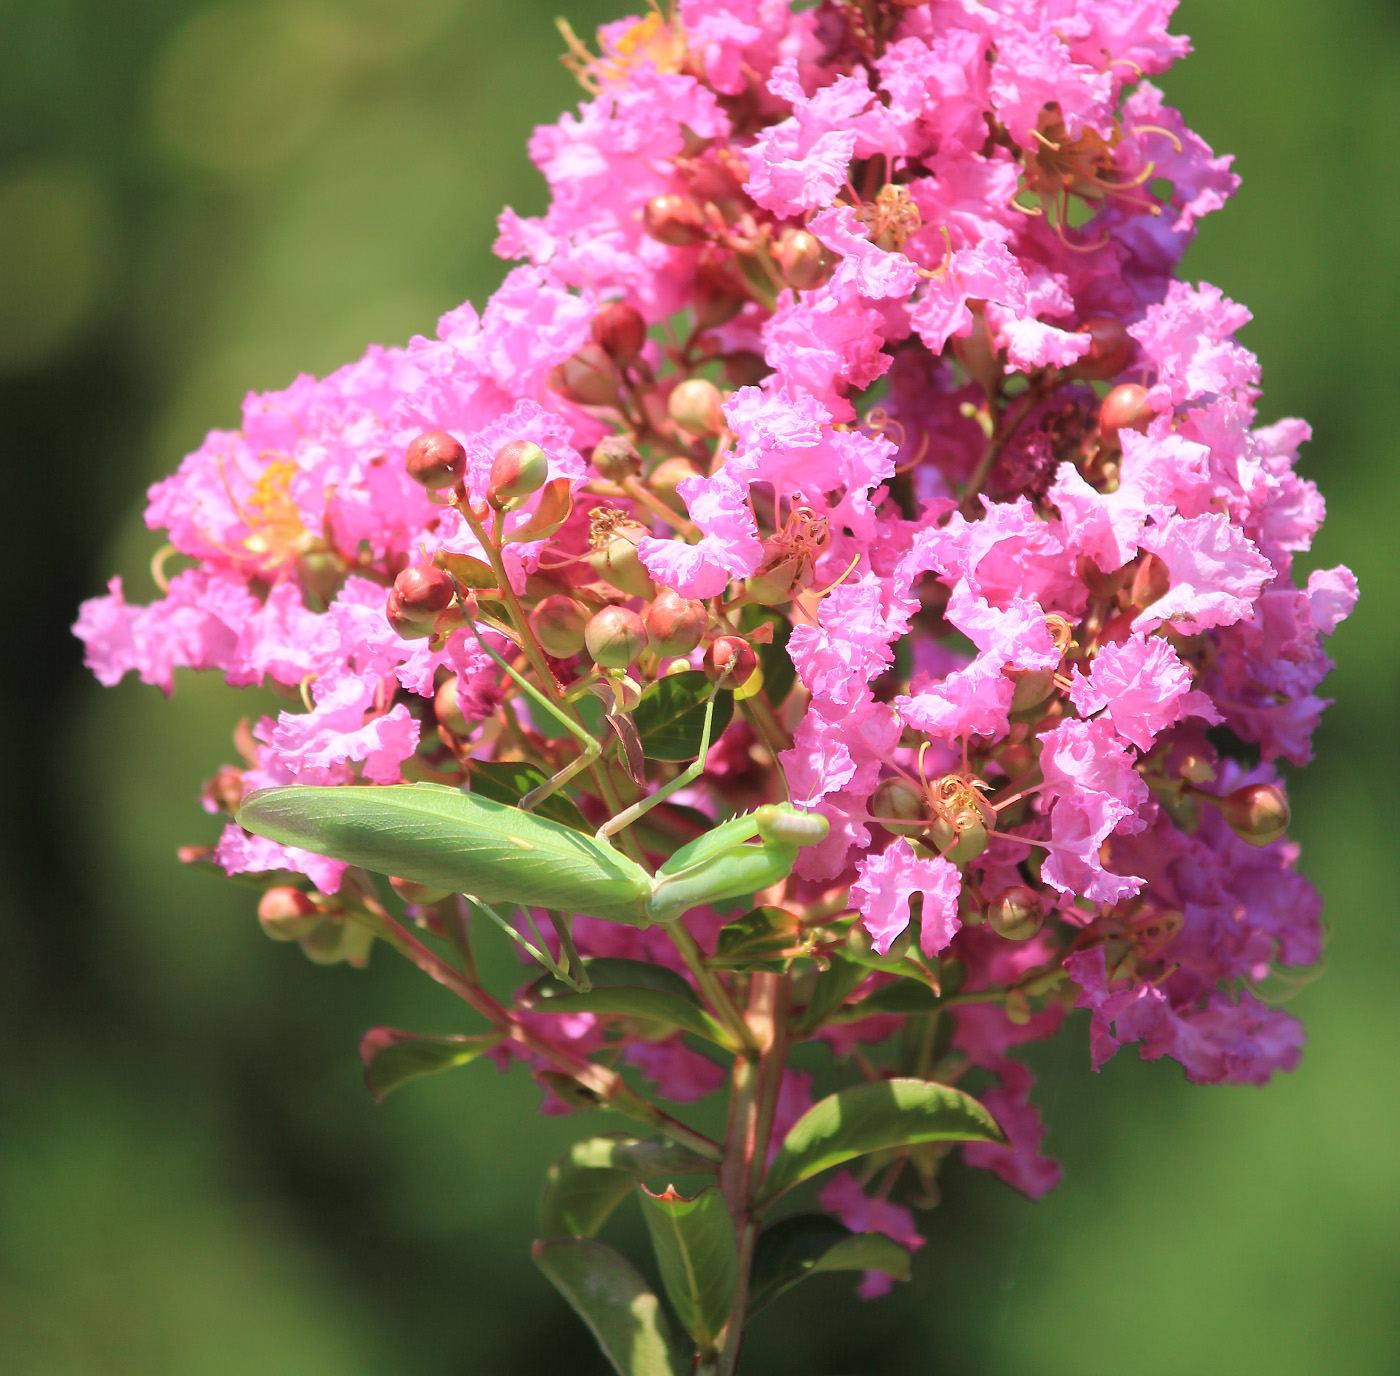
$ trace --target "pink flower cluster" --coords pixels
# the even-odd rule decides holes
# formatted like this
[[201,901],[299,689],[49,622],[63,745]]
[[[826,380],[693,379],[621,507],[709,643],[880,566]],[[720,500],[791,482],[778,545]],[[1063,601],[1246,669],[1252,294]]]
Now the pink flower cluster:
[[[659,588],[706,606],[707,634],[742,634],[739,607],[762,605],[784,626],[798,685],[760,721],[739,712],[689,801],[711,815],[784,795],[830,819],[829,839],[802,853],[785,899],[795,912],[857,913],[873,963],[845,1007],[900,977],[877,964],[906,958],[963,983],[944,1013],[957,1027],[931,1078],[980,1070],[1011,1146],[968,1146],[964,1156],[1036,1196],[1057,1180],[1016,1045],[1054,1033],[1070,1005],[1090,1009],[1095,1067],[1126,1041],[1181,1062],[1192,1081],[1260,1083],[1299,1061],[1302,1029],[1260,996],[1273,971],[1318,961],[1320,899],[1297,871],[1275,762],[1306,763],[1329,663],[1322,642],[1355,603],[1356,583],[1345,567],[1293,577],[1324,515],[1317,489],[1295,471],[1304,422],[1256,426],[1259,364],[1234,337],[1250,314],[1213,287],[1173,276],[1200,217],[1224,204],[1238,181],[1149,81],[1188,48],[1165,29],[1175,0],[836,0],[796,9],[785,0],[680,0],[674,15],[623,20],[600,31],[601,56],[576,55],[590,99],[530,142],[553,199],[540,219],[502,214],[498,252],[522,260],[479,316],[468,304],[441,319],[436,335],[246,401],[241,431],[215,433],[152,493],[147,515],[185,565],[153,606],[128,605],[119,580],[84,607],[76,630],[102,683],[132,672],[170,692],[176,668],[218,669],[234,684],[276,684],[303,702],[253,727],[238,785],[398,780],[448,770],[435,726],[487,756],[509,757],[500,706],[513,690],[466,630],[405,640],[384,619],[386,586],[447,554],[487,560],[469,522],[406,475],[404,454],[420,433],[444,430],[465,448],[467,494],[481,501],[496,451],[518,439],[538,444],[571,496],[568,520],[542,536],[544,492],[510,511],[503,557],[513,591],[527,609],[552,592],[644,608]],[[676,1039],[630,1043],[626,1058],[681,1102],[719,1087],[716,1067]],[[343,867],[248,835],[230,822],[215,857],[227,871],[300,871],[329,894]],[[681,966],[662,935],[579,919],[581,949]],[[917,1246],[907,1213],[840,1178],[827,1187],[828,1206]],[[588,561],[625,519],[636,530],[632,573],[600,594]],[[887,1040],[901,1019],[879,1012],[819,1029],[837,1056]],[[589,1053],[610,1036],[599,1018],[527,1013]],[[598,460],[600,442],[624,435],[640,459],[633,480]],[[613,302],[640,316],[648,337],[620,344]],[[703,909],[686,920],[707,950],[721,919]],[[805,1079],[791,1072],[780,1121],[805,1106]],[[563,686],[590,668],[583,656],[549,660]],[[439,689],[451,677],[456,717],[446,718]]]

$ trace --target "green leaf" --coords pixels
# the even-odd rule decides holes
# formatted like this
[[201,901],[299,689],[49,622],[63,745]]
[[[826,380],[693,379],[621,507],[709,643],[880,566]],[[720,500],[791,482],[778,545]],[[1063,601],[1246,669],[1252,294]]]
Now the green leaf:
[[544,1236],[593,1236],[638,1180],[671,1173],[714,1173],[714,1165],[684,1149],[665,1143],[622,1136],[592,1138],[575,1144],[566,1155],[550,1167],[539,1203],[539,1227]]
[[[545,782],[547,777],[539,770],[526,762],[472,761],[469,766],[472,792],[508,806],[517,805],[530,790]],[[591,834],[596,828],[590,826],[578,807],[560,791],[547,796],[534,810],[534,814]]]
[[715,1020],[694,1002],[653,988],[603,987],[580,993],[559,994],[539,1001],[534,1008],[541,1012],[585,1012],[633,1017],[668,1024],[726,1047],[731,1046],[731,1039]]
[[535,1242],[531,1251],[536,1264],[590,1329],[600,1349],[620,1376],[676,1376],[679,1369],[674,1357],[668,1326],[656,1295],[650,1290],[642,1276],[622,1254],[606,1244],[590,1238],[560,1238]]
[[360,1042],[359,1053],[365,1068],[366,1083],[376,1099],[381,1101],[388,1092],[409,1080],[467,1064],[497,1044],[502,1034],[494,1032],[477,1036],[452,1036],[424,1037],[388,1027],[376,1027],[367,1032]]
[[936,1011],[942,1004],[931,988],[911,970],[909,976],[882,986],[842,1012],[841,1021],[853,1021],[876,1014],[899,1014],[904,1015]]
[[[699,753],[706,708],[712,685],[701,671],[690,671],[663,677],[645,690],[631,715],[646,756],[651,759],[676,762],[694,760]],[[717,741],[729,724],[733,713],[733,694],[722,690],[715,698],[710,742]]]
[[754,645],[764,675],[764,691],[770,704],[776,708],[784,702],[791,690],[796,679],[796,670],[786,649],[791,633],[791,623],[779,612],[752,603],[740,611],[740,628],[749,632],[766,621],[773,625],[773,637],[771,643]]
[[893,1239],[879,1233],[855,1233],[826,1214],[800,1214],[780,1220],[761,1233],[757,1243],[751,1276],[748,1312],[749,1316],[809,1275],[838,1270],[879,1270],[902,1282],[910,1279],[910,1254]]
[[761,1202],[766,1203],[819,1172],[868,1153],[934,1141],[982,1141],[1004,1143],[1006,1138],[986,1108],[965,1093],[942,1084],[906,1078],[872,1082],[843,1090],[817,1103],[789,1131],[768,1173]]
[[[682,975],[666,967],[645,961],[611,957],[596,957],[583,960],[593,988],[648,988],[690,1001],[699,1007],[698,996]],[[575,991],[550,975],[545,975],[532,986],[531,997],[537,999],[566,995]]]
[[656,1196],[639,1184],[638,1195],[656,1253],[663,1284],[678,1317],[704,1354],[712,1351],[733,1307],[737,1278],[737,1251],[731,1214],[720,1189],[711,1185],[689,1200],[671,1188]]
[[838,955],[832,955],[828,969],[820,974],[815,983],[811,998],[797,1025],[797,1030],[810,1034],[823,1025],[866,977],[867,971],[859,965]]
[[801,943],[801,921],[796,915],[777,907],[765,906],[753,910],[721,928],[717,937],[715,952],[708,964],[730,969],[784,971],[791,963],[791,951]]

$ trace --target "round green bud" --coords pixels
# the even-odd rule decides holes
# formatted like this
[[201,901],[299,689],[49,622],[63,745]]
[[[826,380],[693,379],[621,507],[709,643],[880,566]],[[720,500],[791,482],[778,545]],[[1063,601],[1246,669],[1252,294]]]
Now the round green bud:
[[959,867],[985,852],[989,842],[985,823],[977,807],[955,807],[935,812],[934,818],[928,829],[931,840],[941,856]]
[[991,899],[986,914],[987,922],[998,935],[1013,941],[1028,940],[1039,931],[1044,921],[1044,905],[1039,895],[1024,885],[1015,885],[1002,890]]
[[685,433],[700,438],[713,438],[721,434],[725,426],[721,394],[714,384],[703,378],[691,378],[677,385],[668,398],[668,413],[673,422]]
[[689,478],[697,476],[698,471],[691,461],[683,457],[673,457],[665,460],[652,471],[647,480],[648,487],[663,503],[679,514],[685,514],[687,508],[684,500],[677,491],[679,484]]
[[[628,595],[649,600],[655,596],[656,588],[639,557],[636,541],[622,534],[616,534],[601,547],[593,550],[588,557],[588,563],[602,581]],[[639,537],[646,534],[645,528],[638,527]]]
[[683,598],[673,590],[665,589],[660,592],[645,612],[644,619],[650,649],[661,658],[671,658],[688,655],[699,645],[708,626],[708,613],[703,602]]
[[652,198],[643,210],[642,223],[647,234],[665,244],[675,247],[686,247],[704,242],[708,237],[704,216],[698,204],[688,197],[673,193],[666,193]]
[[900,777],[890,777],[881,781],[871,799],[870,812],[884,828],[897,835],[914,836],[925,830],[929,824],[927,801],[923,791]]
[[641,458],[636,448],[625,436],[612,435],[604,438],[596,445],[591,457],[592,466],[602,479],[619,484],[627,478],[638,475],[641,470]]
[[545,597],[530,614],[529,624],[538,642],[548,655],[558,659],[565,659],[577,654],[585,647],[586,609],[578,602],[562,594]]
[[1236,835],[1251,846],[1264,847],[1279,839],[1286,833],[1290,818],[1288,803],[1281,789],[1269,784],[1252,784],[1236,789],[1219,801],[1220,811]]
[[736,689],[746,684],[758,667],[757,655],[751,646],[739,636],[726,635],[716,637],[707,648],[702,665],[703,670],[711,682],[723,681],[726,687]]
[[265,933],[271,940],[287,942],[299,940],[315,928],[323,916],[313,901],[302,890],[288,886],[279,886],[266,890],[258,905],[258,919]]
[[595,662],[605,668],[623,669],[639,658],[647,647],[647,635],[641,617],[630,609],[609,605],[589,619],[584,630],[584,639],[588,652]]
[[809,290],[818,286],[828,278],[835,266],[835,260],[821,240],[807,230],[789,227],[782,232],[777,245],[775,254],[785,282],[799,291]]
[[539,490],[548,479],[548,457],[539,445],[527,440],[518,440],[505,445],[496,453],[491,467],[487,493],[489,503],[498,510],[508,509]]

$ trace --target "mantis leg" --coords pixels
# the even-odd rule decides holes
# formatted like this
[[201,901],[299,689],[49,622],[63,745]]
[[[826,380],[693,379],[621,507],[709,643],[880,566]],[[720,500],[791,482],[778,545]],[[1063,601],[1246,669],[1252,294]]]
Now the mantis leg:
[[719,680],[714,685],[707,700],[700,747],[696,760],[676,778],[624,810],[603,824],[594,835],[601,840],[609,839],[619,831],[630,825],[652,808],[677,791],[693,782],[702,772],[705,766],[711,737],[714,702],[723,680]]
[[593,736],[573,721],[501,656],[487,644],[473,620],[468,615],[465,622],[482,648],[531,698],[560,722],[577,740],[581,748],[580,755],[542,784],[526,793],[519,805],[522,810],[529,812],[577,775],[591,766],[602,754],[602,746]]

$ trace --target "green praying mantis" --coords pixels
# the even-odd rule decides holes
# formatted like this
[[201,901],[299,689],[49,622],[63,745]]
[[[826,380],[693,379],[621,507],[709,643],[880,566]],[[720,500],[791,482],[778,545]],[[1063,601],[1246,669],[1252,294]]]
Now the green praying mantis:
[[[767,804],[722,823],[677,850],[654,874],[611,844],[611,838],[702,773],[709,748],[715,698],[724,681],[717,682],[708,697],[697,759],[674,779],[607,821],[593,836],[532,812],[532,808],[603,753],[600,743],[498,655],[469,622],[483,648],[510,677],[574,736],[581,748],[579,757],[513,807],[441,784],[378,786],[283,786],[254,791],[244,799],[236,819],[246,829],[267,838],[436,889],[463,894],[505,926],[489,905],[499,903],[589,916],[640,927],[676,920],[692,908],[750,895],[788,877],[801,847],[820,843],[830,828],[825,816],[800,811],[788,803]],[[557,970],[541,953],[527,946],[533,955]]]

